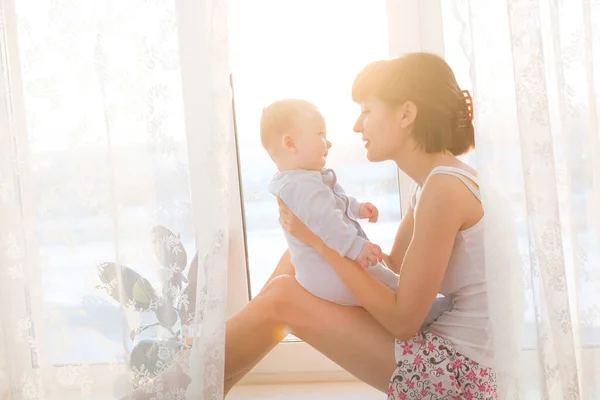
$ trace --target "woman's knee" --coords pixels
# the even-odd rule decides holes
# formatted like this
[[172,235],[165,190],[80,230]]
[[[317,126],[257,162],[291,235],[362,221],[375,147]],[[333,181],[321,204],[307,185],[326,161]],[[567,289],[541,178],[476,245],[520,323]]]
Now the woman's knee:
[[268,282],[257,297],[268,303],[269,312],[271,316],[279,322],[286,323],[289,316],[293,311],[299,300],[298,298],[305,290],[299,285],[294,276],[288,275],[279,275]]
[[283,302],[289,298],[285,294],[292,293],[295,291],[297,287],[300,288],[294,276],[286,274],[282,274],[275,277],[266,283],[259,296],[262,296],[272,298],[274,302],[279,303]]

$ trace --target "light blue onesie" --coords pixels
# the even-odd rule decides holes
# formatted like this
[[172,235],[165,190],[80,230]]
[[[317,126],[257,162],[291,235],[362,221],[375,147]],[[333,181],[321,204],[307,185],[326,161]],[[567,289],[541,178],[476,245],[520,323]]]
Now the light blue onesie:
[[[353,197],[347,195],[337,181],[336,175],[332,169],[325,169],[321,171],[301,170],[292,170],[279,173],[274,176],[269,185],[270,192],[284,201],[294,214],[301,220],[331,248],[337,251],[340,255],[356,260],[368,238],[358,222],[360,203]],[[355,306],[360,305],[345,284],[326,260],[321,257],[315,249],[304,244],[284,230],[285,236],[290,250],[291,260],[296,272],[296,280],[309,292],[323,299],[342,305]],[[381,263],[366,269],[372,275],[395,292],[398,284],[398,275]],[[428,325],[445,311],[452,309],[452,303],[447,299],[439,297],[423,325]]]
[[[284,201],[295,215],[300,219],[331,248],[337,251],[340,255],[356,260],[368,238],[358,222],[360,204],[355,198],[346,195],[339,183],[333,170],[327,169],[322,171],[298,170],[285,171],[275,175],[269,185],[270,192]],[[338,304],[355,306],[359,304],[350,291],[327,261],[321,257],[315,249],[302,243],[284,230],[285,235],[290,251],[292,264],[295,268],[297,281],[307,290],[318,297]],[[366,270],[395,292],[397,287],[398,275],[380,263]]]

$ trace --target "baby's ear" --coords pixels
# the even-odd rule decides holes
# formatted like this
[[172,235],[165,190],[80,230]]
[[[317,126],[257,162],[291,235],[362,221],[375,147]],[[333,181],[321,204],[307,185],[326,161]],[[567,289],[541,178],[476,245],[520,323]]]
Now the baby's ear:
[[282,137],[282,147],[287,151],[293,151],[297,150],[295,145],[294,140],[291,135],[285,133]]

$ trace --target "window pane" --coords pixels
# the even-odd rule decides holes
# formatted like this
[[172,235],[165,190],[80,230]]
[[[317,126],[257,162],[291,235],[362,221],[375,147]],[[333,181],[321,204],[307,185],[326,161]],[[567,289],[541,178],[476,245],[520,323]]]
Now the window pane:
[[368,163],[360,136],[351,130],[360,108],[351,101],[351,85],[356,74],[369,62],[389,57],[386,6],[385,0],[363,0],[343,3],[343,14],[338,1],[326,0],[292,1],[262,0],[249,2],[237,0],[230,4],[230,38],[242,180],[246,221],[249,270],[252,296],[259,292],[287,246],[278,221],[278,211],[275,198],[268,192],[267,184],[277,169],[260,144],[259,123],[262,108],[275,100],[293,97],[312,101],[320,108],[326,120],[328,136],[333,145],[329,153],[328,166],[336,170],[340,182],[348,194],[353,195],[360,200],[373,202],[381,210],[378,224],[362,224],[371,240],[381,246],[387,253],[392,245],[400,215],[397,169],[393,163]]

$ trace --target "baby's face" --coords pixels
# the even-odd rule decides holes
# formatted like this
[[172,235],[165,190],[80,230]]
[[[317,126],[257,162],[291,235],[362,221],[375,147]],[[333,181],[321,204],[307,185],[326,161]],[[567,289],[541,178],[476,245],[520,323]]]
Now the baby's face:
[[294,132],[293,136],[295,147],[294,158],[298,168],[312,170],[321,170],[325,167],[328,150],[332,144],[326,139],[326,126],[323,118],[320,114],[316,113],[308,116],[300,122]]

